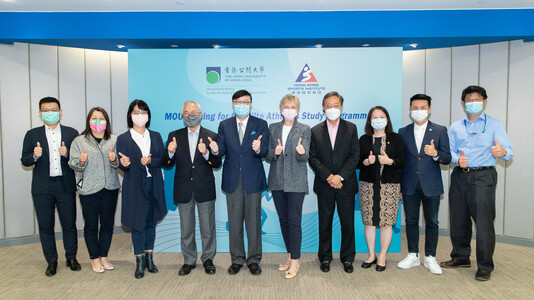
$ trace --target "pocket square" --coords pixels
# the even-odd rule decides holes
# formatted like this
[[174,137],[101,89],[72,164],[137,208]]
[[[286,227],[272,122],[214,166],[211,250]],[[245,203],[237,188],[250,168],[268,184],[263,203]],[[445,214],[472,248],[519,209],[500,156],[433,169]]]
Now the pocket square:
[[252,131],[251,134],[252,135],[256,134],[256,131]]

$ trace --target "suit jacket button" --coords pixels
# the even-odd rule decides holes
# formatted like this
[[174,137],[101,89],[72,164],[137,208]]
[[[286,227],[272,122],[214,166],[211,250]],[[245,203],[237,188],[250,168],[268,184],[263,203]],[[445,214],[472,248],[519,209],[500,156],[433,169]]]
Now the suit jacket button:
[[170,164],[170,162],[172,161],[168,160],[168,164]]
[[419,174],[419,172],[416,172],[416,174]]
[[192,168],[194,169],[195,167],[193,164]]
[[190,178],[191,181],[193,181],[193,178]]
[[418,157],[419,161],[421,158],[422,157]]

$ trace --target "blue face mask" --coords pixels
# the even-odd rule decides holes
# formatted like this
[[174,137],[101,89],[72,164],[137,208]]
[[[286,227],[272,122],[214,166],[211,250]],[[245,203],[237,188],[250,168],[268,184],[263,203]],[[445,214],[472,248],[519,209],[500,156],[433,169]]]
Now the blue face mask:
[[245,105],[241,104],[239,105],[235,105],[233,106],[235,115],[236,115],[239,117],[243,117],[247,116],[250,112],[250,107],[249,105]]
[[466,112],[472,115],[475,115],[479,113],[483,110],[483,102],[470,102],[472,103],[467,103],[465,104],[465,108]]
[[42,112],[41,115],[44,122],[50,125],[57,123],[59,120],[59,112]]
[[371,121],[371,125],[373,129],[377,130],[381,130],[385,128],[387,124],[387,119],[385,118],[378,118],[376,119],[372,119]]

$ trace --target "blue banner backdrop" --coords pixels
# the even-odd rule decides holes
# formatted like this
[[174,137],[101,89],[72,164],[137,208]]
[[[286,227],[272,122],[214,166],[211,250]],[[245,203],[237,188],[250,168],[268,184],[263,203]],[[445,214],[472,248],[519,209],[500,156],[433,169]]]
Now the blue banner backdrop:
[[[267,49],[135,50],[129,50],[129,90],[130,100],[143,99],[149,104],[152,114],[151,129],[159,131],[165,141],[169,132],[184,127],[181,114],[182,104],[188,100],[196,100],[202,107],[203,113],[202,126],[216,132],[220,121],[232,116],[231,95],[239,89],[247,89],[253,96],[252,115],[266,120],[269,124],[282,120],[279,109],[279,101],[286,93],[297,95],[301,102],[299,121],[312,127],[325,119],[321,106],[323,95],[330,91],[338,91],[345,99],[342,118],[356,124],[360,137],[363,133],[367,113],[372,106],[379,105],[386,107],[390,114],[395,132],[401,126],[402,68],[402,48],[325,48],[319,49]],[[178,210],[172,199],[174,170],[165,170],[165,193],[169,215],[158,225],[155,252],[180,252],[180,227]],[[262,199],[262,235],[264,252],[286,252],[280,230],[278,218],[270,191],[264,191]],[[318,248],[318,224],[317,199],[312,190],[314,174],[310,168],[308,174],[310,192],[304,202],[302,224],[303,235],[302,252],[316,252]],[[217,248],[219,252],[228,252],[227,212],[225,195],[219,188],[216,203]],[[367,252],[358,199],[356,195],[355,222],[357,252]],[[393,239],[389,252],[400,252],[400,212],[393,232]],[[340,239],[340,226],[337,214],[334,219],[333,250],[339,253]],[[216,170],[215,175],[217,187],[221,184],[222,170]],[[197,224],[197,248],[201,245],[199,229]],[[264,163],[268,175],[269,164]],[[379,249],[379,236],[377,236],[377,249]]]

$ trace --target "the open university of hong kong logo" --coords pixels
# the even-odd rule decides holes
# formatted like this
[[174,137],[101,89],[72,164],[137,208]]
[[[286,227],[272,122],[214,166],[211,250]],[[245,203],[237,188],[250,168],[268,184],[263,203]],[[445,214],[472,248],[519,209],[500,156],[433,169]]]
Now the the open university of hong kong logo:
[[317,82],[317,80],[308,65],[309,64],[305,64],[296,81],[297,82],[301,82],[305,83],[312,82]]
[[318,82],[307,63],[306,63],[302,69],[296,80],[293,85],[288,87],[289,92],[294,95],[323,95],[326,89],[325,86],[321,86]]
[[216,84],[220,82],[221,78],[221,67],[206,67],[206,81],[210,84]]

